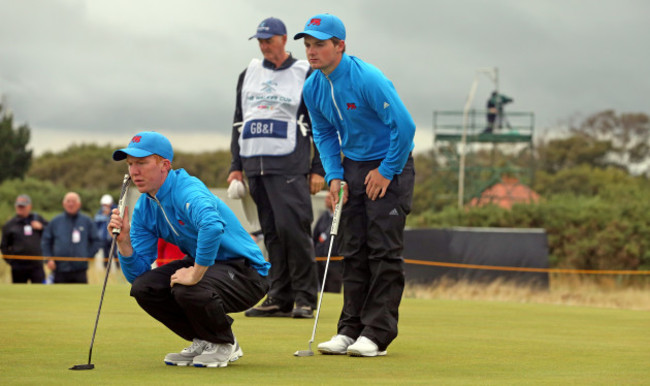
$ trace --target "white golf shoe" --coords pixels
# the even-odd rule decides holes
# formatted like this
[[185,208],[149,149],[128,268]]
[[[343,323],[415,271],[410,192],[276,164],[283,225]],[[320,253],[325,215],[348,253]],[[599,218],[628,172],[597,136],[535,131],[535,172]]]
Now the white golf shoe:
[[347,347],[347,354],[351,356],[360,357],[371,357],[382,356],[386,355],[387,351],[379,351],[377,345],[373,341],[366,337],[362,336],[357,339],[355,343]]
[[346,355],[348,346],[354,343],[354,339],[347,336],[338,334],[331,338],[329,341],[318,344],[317,348],[320,353],[328,355]]
[[202,340],[198,339],[194,339],[192,345],[188,347],[183,349],[180,353],[170,353],[165,356],[164,361],[167,365],[183,366],[187,366],[192,364],[194,358],[202,353],[204,349],[209,342]]
[[219,367],[226,367],[229,362],[234,362],[243,356],[243,352],[235,338],[234,344],[223,343],[217,344],[208,342],[208,343],[202,353],[193,359],[193,366],[198,367],[208,367],[212,368]]

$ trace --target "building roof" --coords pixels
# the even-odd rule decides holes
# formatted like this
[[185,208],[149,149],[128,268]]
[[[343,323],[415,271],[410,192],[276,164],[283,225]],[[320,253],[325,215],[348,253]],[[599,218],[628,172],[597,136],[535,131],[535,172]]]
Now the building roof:
[[474,198],[469,202],[468,206],[475,206],[479,207],[491,204],[499,206],[506,209],[510,209],[514,203],[534,203],[539,201],[540,197],[537,193],[527,186],[519,182],[518,179],[511,177],[502,177],[501,181],[484,190],[478,198]]

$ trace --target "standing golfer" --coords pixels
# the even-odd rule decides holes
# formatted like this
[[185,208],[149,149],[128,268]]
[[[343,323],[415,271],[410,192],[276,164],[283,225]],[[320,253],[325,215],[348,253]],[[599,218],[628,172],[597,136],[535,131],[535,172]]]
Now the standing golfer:
[[269,276],[271,284],[267,299],[260,305],[247,311],[245,315],[252,317],[275,316],[291,316],[295,318],[312,318],[317,299],[318,286],[317,271],[311,238],[312,208],[310,195],[322,190],[324,183],[324,173],[317,150],[311,158],[312,146],[309,116],[301,97],[303,85],[311,70],[306,60],[297,60],[284,49],[287,39],[286,27],[280,19],[270,17],[260,23],[255,34],[250,39],[257,38],[264,60],[254,58],[239,78],[231,145],[232,161],[228,182],[243,181],[243,169],[248,180],[251,196],[256,204],[261,227],[272,267]]
[[[206,367],[224,367],[244,355],[231,330],[233,319],[226,314],[246,310],[258,302],[269,289],[266,278],[270,264],[264,260],[261,252],[231,210],[198,179],[191,176],[183,169],[172,170],[173,150],[167,138],[156,132],[141,132],[133,137],[127,147],[113,152],[113,159],[117,161],[126,159],[132,182],[142,194],[135,205],[132,222],[129,227],[128,210],[121,219],[118,209],[114,210],[108,227],[111,232],[116,227],[123,231],[116,237],[123,274],[132,285],[131,294],[145,311],[181,337],[193,343],[179,353],[168,354],[164,360],[167,365]],[[159,237],[176,245],[188,256],[154,269],[150,268],[157,257],[157,247]]]
[[[344,256],[343,284],[344,292],[344,304],[335,336],[329,341],[318,345],[320,353],[371,357],[386,354],[386,349],[397,335],[398,310],[404,286],[403,261],[403,232],[406,216],[410,212],[414,179],[413,159],[410,154],[414,146],[415,124],[396,92],[391,82],[375,67],[345,53],[345,27],[338,17],[328,14],[319,14],[308,20],[304,31],[295,35],[294,39],[304,38],[307,58],[315,72],[305,83],[303,97],[311,115],[314,140],[320,152],[333,202],[337,203],[341,180],[346,180],[340,233],[342,238],[339,252]],[[341,162],[341,151],[345,158]]]

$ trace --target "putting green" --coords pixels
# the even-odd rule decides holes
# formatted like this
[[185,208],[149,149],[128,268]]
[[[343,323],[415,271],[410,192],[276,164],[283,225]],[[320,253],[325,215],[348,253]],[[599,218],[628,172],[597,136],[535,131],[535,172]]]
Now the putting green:
[[[385,357],[367,358],[316,355],[311,357],[294,357],[293,352],[307,349],[314,319],[246,318],[242,313],[234,315],[234,330],[245,356],[226,368],[214,369],[165,366],[162,361],[166,353],[179,350],[188,345],[143,312],[128,294],[131,286],[124,284],[108,284],[93,351],[94,370],[69,371],[70,366],[87,363],[89,346],[101,290],[101,284],[87,285],[0,285],[0,383],[4,385],[40,384],[110,384],[195,385],[211,383],[228,384],[328,384],[495,384],[648,384],[647,366],[650,361],[650,312],[550,305],[489,302],[404,299],[400,311],[400,333]],[[342,294],[325,294],[315,344],[326,340],[336,333],[336,323],[342,302]]]

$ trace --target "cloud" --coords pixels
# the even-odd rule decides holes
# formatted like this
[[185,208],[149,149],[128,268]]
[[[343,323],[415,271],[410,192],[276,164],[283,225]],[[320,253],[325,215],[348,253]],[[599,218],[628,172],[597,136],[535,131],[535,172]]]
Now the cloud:
[[[433,110],[461,110],[478,67],[499,67],[499,89],[516,100],[508,109],[535,112],[538,131],[548,128],[576,113],[590,114],[605,109],[649,113],[645,99],[650,91],[650,80],[646,74],[650,56],[648,51],[650,3],[641,0],[563,1],[468,0],[464,1],[353,1],[335,0],[317,6],[301,1],[270,2],[258,0],[242,0],[235,2],[204,0],[58,0],[0,0],[4,18],[0,28],[0,92],[5,95],[17,121],[29,123],[36,152],[64,146],[81,132],[88,138],[126,137],[141,129],[161,130],[217,146],[224,143],[217,138],[230,135],[237,77],[252,57],[261,57],[256,42],[248,40],[261,20],[271,15],[283,19],[291,35],[299,31],[310,16],[325,11],[338,15],[346,23],[348,52],[380,68],[392,81],[413,116],[419,131],[431,131]],[[494,85],[487,77],[481,76],[474,107],[481,109]],[[302,42],[290,39],[286,48],[299,58],[304,57]]]

